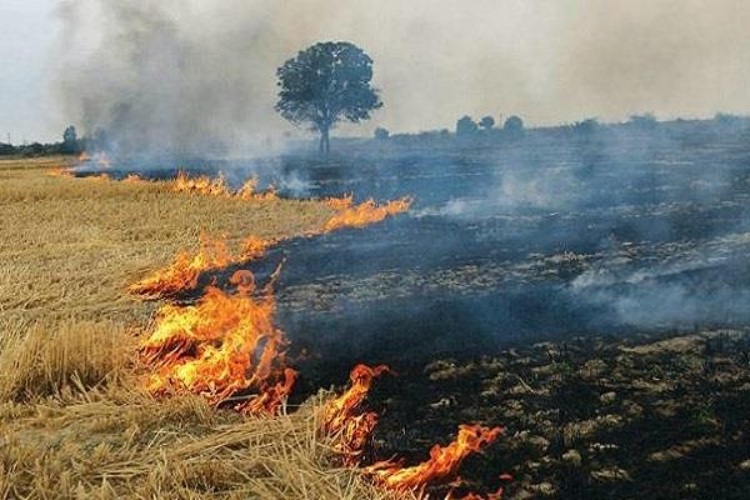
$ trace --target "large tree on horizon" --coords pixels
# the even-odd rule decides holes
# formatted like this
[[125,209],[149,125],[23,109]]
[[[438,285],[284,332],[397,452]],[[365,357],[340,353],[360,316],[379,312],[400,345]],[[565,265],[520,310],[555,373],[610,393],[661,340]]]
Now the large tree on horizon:
[[310,123],[313,129],[320,133],[320,151],[326,153],[330,151],[330,131],[339,121],[346,120],[355,123],[369,119],[371,111],[383,107],[377,92],[371,85],[373,60],[360,48],[350,42],[320,42],[298,53],[296,57],[287,61],[277,71],[279,91],[279,99],[275,109],[286,119],[296,125]]

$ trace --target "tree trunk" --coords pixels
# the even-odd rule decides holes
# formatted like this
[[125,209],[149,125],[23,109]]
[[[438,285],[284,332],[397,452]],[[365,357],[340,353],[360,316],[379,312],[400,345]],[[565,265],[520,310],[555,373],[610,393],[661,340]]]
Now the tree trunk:
[[329,127],[322,127],[320,130],[321,136],[320,141],[319,150],[321,154],[326,154],[330,153],[330,136],[329,131],[330,131]]

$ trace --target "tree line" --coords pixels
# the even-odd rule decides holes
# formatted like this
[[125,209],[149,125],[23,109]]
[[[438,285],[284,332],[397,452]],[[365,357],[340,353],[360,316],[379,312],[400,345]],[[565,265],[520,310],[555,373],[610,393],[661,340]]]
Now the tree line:
[[[349,42],[321,42],[304,49],[277,69],[278,100],[274,108],[284,118],[296,126],[308,127],[319,134],[319,152],[326,154],[331,150],[331,130],[339,123],[345,121],[357,123],[370,119],[372,112],[383,107],[379,90],[372,86],[374,60],[360,48]],[[75,127],[71,125],[65,129],[61,142],[46,144],[35,143],[21,146],[0,143],[0,155],[12,155],[35,156],[53,154],[76,154],[87,150],[108,149],[109,142],[105,133],[101,131],[94,133],[92,137],[79,139]],[[512,116],[506,119],[501,128],[497,127],[495,118],[488,115],[477,121],[467,115],[458,119],[455,125],[455,137],[460,140],[480,138],[500,137],[514,139],[524,135],[524,122],[519,116]],[[601,128],[597,119],[590,118],[565,127],[578,134],[590,134]],[[658,122],[652,114],[633,115],[628,124],[639,129],[648,130],[655,128]],[[717,115],[715,120],[722,124],[735,126],[745,120],[729,115]],[[382,126],[375,130],[375,139],[383,141],[391,137],[390,132]],[[452,135],[445,129],[438,132],[440,137],[446,138]]]
[[100,129],[96,130],[92,135],[80,137],[74,125],[67,126],[61,136],[62,140],[58,142],[46,143],[35,142],[21,145],[16,145],[0,142],[0,156],[17,156],[32,157],[56,155],[79,155],[85,151],[101,151],[109,149],[110,143],[106,132]]

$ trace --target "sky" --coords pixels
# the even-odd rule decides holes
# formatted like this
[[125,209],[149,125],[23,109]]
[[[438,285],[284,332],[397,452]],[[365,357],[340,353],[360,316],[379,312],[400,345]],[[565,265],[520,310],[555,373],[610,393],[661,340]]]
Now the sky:
[[517,113],[530,125],[555,125],[597,116],[601,121],[620,121],[635,113],[651,112],[660,118],[709,117],[718,112],[750,114],[750,3],[745,0],[352,0],[224,0],[218,3],[193,0],[1,0],[0,5],[0,142],[10,133],[13,142],[56,139],[69,123],[83,131],[97,127],[134,127],[137,122],[166,141],[189,135],[225,135],[239,144],[251,137],[294,130],[274,113],[276,68],[300,49],[321,40],[349,40],[364,48],[375,61],[375,83],[385,104],[366,125],[343,128],[344,133],[368,134],[379,125],[400,133],[453,127],[459,117],[492,115],[499,121]]

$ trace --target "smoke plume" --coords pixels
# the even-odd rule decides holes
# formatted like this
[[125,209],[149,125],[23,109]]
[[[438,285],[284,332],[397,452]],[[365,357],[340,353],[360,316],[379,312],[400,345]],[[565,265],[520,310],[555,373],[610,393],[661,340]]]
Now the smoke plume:
[[459,116],[491,114],[500,119],[518,113],[530,124],[572,122],[589,115],[616,121],[634,112],[652,111],[661,117],[710,115],[719,110],[739,112],[750,110],[750,98],[745,90],[750,64],[743,55],[750,46],[746,28],[750,8],[731,1],[704,2],[625,0],[603,3],[589,0],[566,2],[520,1],[500,2],[481,0],[468,6],[454,0],[401,0],[335,2],[327,0],[230,0],[221,2],[134,0],[65,0],[58,11],[65,27],[60,45],[61,93],[65,115],[89,134],[105,129],[113,146],[127,152],[150,150],[181,152],[241,152],[270,146],[269,140],[293,129],[274,113],[276,68],[306,46],[321,40],[349,40],[363,47],[375,59],[375,85],[381,89],[385,106],[370,123],[342,131],[368,134],[380,124],[394,131],[411,131],[452,127]]

